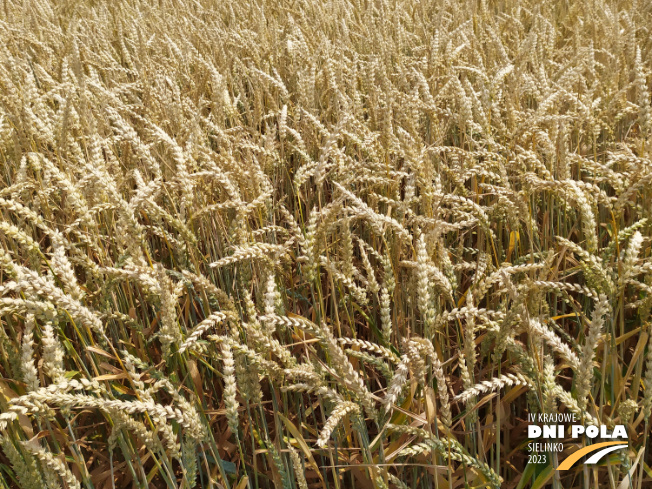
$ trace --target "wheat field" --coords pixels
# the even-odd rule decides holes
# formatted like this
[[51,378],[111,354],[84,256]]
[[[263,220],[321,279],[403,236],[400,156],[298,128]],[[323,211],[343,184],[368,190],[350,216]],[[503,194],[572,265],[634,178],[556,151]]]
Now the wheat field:
[[[635,0],[240,0],[1,0],[0,5],[0,488],[429,489],[460,488],[651,489],[652,449],[649,433],[652,407],[652,2]],[[626,426],[628,446],[595,464],[557,471],[560,461],[591,439],[572,440],[537,464],[528,459],[528,418],[535,415],[571,415],[585,425]]]

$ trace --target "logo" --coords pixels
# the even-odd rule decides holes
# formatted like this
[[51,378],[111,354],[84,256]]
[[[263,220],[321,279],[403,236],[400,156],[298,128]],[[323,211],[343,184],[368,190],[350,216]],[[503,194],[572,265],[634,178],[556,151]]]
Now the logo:
[[583,440],[585,443],[596,439],[609,440],[589,444],[577,450],[570,455],[558,466],[557,470],[561,471],[568,470],[577,462],[584,457],[590,455],[583,463],[589,465],[596,464],[608,454],[628,447],[627,434],[625,425],[617,425],[610,431],[606,425],[599,426],[578,424],[574,413],[548,414],[528,415],[528,422],[541,424],[528,424],[528,439],[535,439],[552,440],[544,442],[528,442],[529,453],[528,463],[535,463],[539,464],[548,463],[548,453],[553,452],[562,452],[569,440],[573,443]]
[[557,470],[568,470],[582,457],[596,451],[598,451],[584,462],[584,464],[595,464],[599,462],[602,457],[614,451],[627,447],[628,445],[617,441],[615,442],[603,442],[587,446],[575,452],[568,457],[558,466]]

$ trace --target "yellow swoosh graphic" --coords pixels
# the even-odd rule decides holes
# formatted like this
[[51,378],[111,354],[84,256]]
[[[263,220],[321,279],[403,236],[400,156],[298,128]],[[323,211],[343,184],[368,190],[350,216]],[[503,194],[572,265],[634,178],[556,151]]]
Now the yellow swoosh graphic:
[[611,446],[619,444],[626,444],[626,441],[616,441],[612,442],[604,442],[591,445],[585,447],[578,450],[569,456],[559,465],[557,470],[567,470],[571,468],[574,464],[576,462],[585,455],[605,447]]

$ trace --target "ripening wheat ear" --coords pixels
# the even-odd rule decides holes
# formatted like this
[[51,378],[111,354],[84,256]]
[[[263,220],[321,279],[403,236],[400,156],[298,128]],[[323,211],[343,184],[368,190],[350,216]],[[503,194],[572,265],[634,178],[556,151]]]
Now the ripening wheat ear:
[[368,282],[368,288],[372,294],[377,294],[380,288],[380,287],[376,279],[375,273],[372,266],[366,251],[364,242],[361,240],[358,241],[359,249]]
[[51,321],[47,321],[42,330],[43,360],[43,371],[55,382],[59,381],[65,374],[64,365],[64,352],[60,341],[55,332]]
[[468,389],[454,398],[454,400],[465,403],[471,398],[487,392],[491,392],[505,387],[509,387],[515,385],[519,385],[532,386],[531,381],[521,374],[519,373],[514,374],[508,373],[495,378],[490,381],[483,381]]
[[337,182],[333,182],[336,188],[347,198],[351,200],[355,207],[355,213],[360,216],[366,218],[374,229],[380,236],[384,235],[384,225],[396,231],[398,235],[408,243],[412,241],[410,233],[396,220],[376,212],[360,199]]
[[556,385],[554,364],[552,360],[548,355],[544,359],[543,382],[543,413],[554,413],[557,411],[557,407],[555,391]]
[[63,462],[49,451],[37,445],[35,445],[29,442],[23,442],[22,444],[24,448],[37,458],[46,469],[55,472],[66,484],[68,488],[75,489],[81,489],[81,485],[77,479]]
[[427,338],[432,338],[435,315],[435,311],[431,301],[431,295],[429,291],[429,282],[428,266],[430,261],[427,253],[424,233],[417,239],[417,270],[418,306],[424,326],[424,336]]
[[297,485],[299,489],[308,489],[307,482],[304,473],[304,469],[299,455],[295,449],[290,445],[289,447],[290,451],[290,455],[295,475],[297,481]]
[[23,370],[23,379],[29,390],[34,390],[38,388],[40,384],[38,377],[38,372],[35,366],[35,361],[33,357],[34,353],[34,341],[33,336],[35,325],[35,315],[32,313],[28,313],[26,317],[21,347],[21,366]]
[[[265,315],[270,316],[276,314],[277,309],[279,308],[279,304],[282,304],[280,294],[277,287],[276,282],[275,275],[271,272],[268,277],[265,295]],[[266,332],[271,335],[273,332],[273,328]]]
[[645,419],[648,424],[650,423],[650,417],[652,413],[652,327],[648,327],[648,331],[649,339],[647,348],[646,363],[646,371],[644,379],[645,392],[642,404],[642,407]]
[[12,224],[2,221],[0,221],[0,232],[7,236],[11,238],[25,248],[25,249],[35,253],[39,253],[40,249],[39,245],[35,242],[33,238],[23,231],[16,226]]
[[198,324],[179,347],[178,353],[181,354],[183,353],[200,339],[202,335],[210,329],[226,319],[226,314],[219,312],[215,312]]
[[65,253],[65,249],[61,238],[55,239],[53,237],[53,245],[54,249],[51,262],[52,267],[59,278],[65,285],[65,289],[75,300],[79,300],[84,296],[83,292],[79,286],[72,266]]
[[331,434],[336,427],[347,414],[353,413],[357,413],[361,410],[357,404],[350,402],[341,402],[335,406],[321,432],[317,441],[317,445],[321,448],[325,447]]
[[408,355],[403,355],[394,373],[387,390],[383,403],[385,406],[385,412],[389,412],[393,404],[396,404],[406,383],[410,371],[409,366],[410,361]]
[[165,357],[169,356],[172,344],[177,344],[181,342],[181,335],[177,320],[176,308],[179,296],[181,295],[181,282],[175,286],[165,272],[164,268],[159,266],[157,272],[157,276],[159,283],[159,288],[158,292],[161,303],[161,326],[158,334],[163,348],[163,353]]
[[630,239],[630,243],[625,252],[623,263],[623,271],[621,276],[619,276],[619,290],[626,286],[629,281],[636,275],[637,271],[641,271],[636,266],[641,247],[643,243],[643,237],[639,231],[635,231]]
[[229,427],[231,431],[237,439],[239,437],[238,428],[239,423],[238,418],[238,404],[236,398],[236,388],[235,365],[232,350],[228,342],[222,342],[223,370],[223,374],[224,388],[223,397],[227,412],[227,418]]
[[381,325],[382,337],[386,344],[391,344],[392,340],[392,329],[391,306],[390,297],[388,292],[387,287],[383,286],[381,290],[380,299],[380,305]]
[[432,353],[433,371],[437,384],[437,389],[441,405],[442,416],[444,425],[449,429],[452,425],[452,417],[448,392],[448,384],[445,377],[441,363],[433,348]]
[[533,334],[537,335],[544,339],[552,349],[556,351],[564,360],[568,362],[571,368],[576,372],[578,372],[580,368],[580,360],[574,351],[559,338],[552,330],[545,326],[537,319],[530,319],[529,326]]
[[4,435],[0,435],[0,445],[4,454],[9,460],[12,469],[20,484],[27,489],[39,489],[46,486],[41,476],[41,472],[38,467],[38,461],[29,451],[25,454],[19,452],[14,444],[8,436]]
[[218,268],[237,263],[242,261],[256,259],[265,259],[271,256],[279,256],[285,249],[285,245],[281,245],[262,243],[254,243],[254,244],[236,247],[233,254],[210,264],[211,267]]
[[606,319],[605,317],[610,310],[608,299],[606,295],[601,295],[596,303],[589,328],[582,351],[579,367],[576,375],[577,387],[577,398],[580,409],[584,410],[586,407],[587,397],[593,383],[593,360],[595,355],[595,351]]

